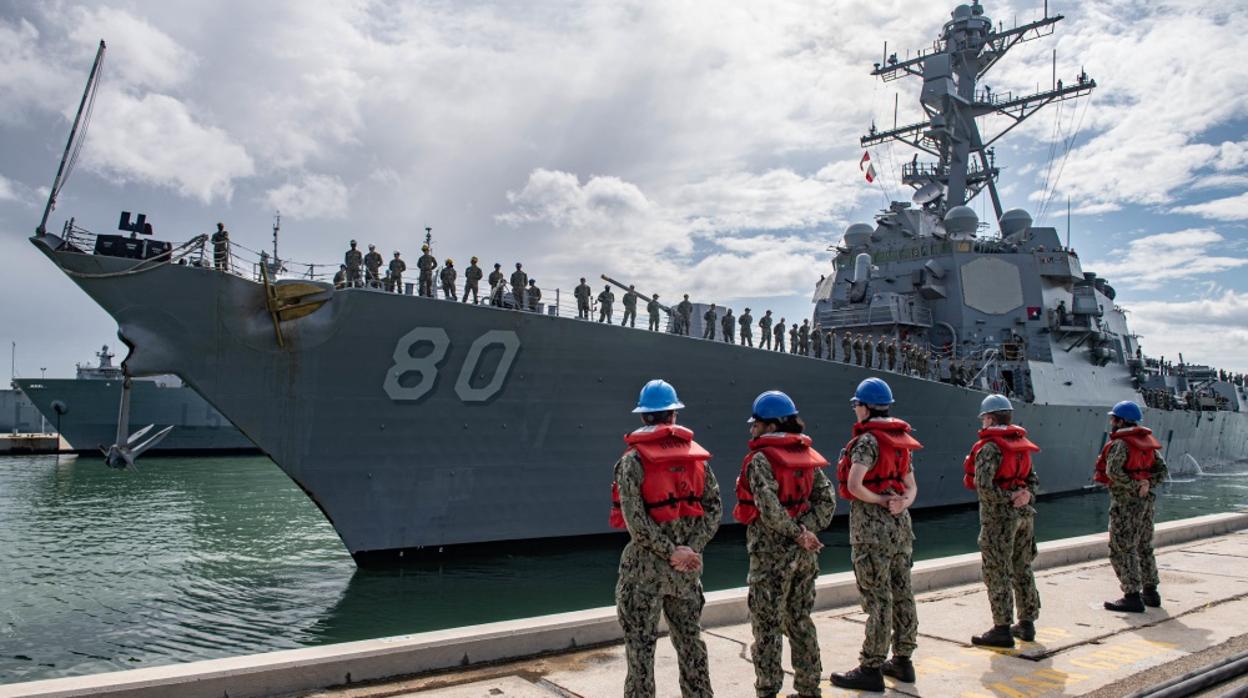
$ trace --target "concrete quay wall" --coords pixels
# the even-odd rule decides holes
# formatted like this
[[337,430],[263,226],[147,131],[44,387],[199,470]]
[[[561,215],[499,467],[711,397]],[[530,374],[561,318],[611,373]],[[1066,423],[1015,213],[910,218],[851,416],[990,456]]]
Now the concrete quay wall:
[[[595,609],[407,635],[77,677],[71,677],[0,686],[0,698],[104,696],[119,698],[153,698],[173,695],[191,698],[245,698],[266,696],[464,668],[623,641],[613,606]],[[974,553],[916,562],[911,578],[915,594],[979,581],[980,557]],[[1156,547],[1181,544],[1248,528],[1248,513],[1222,513],[1157,524],[1155,538]],[[1103,559],[1109,555],[1105,533],[1041,543],[1035,568],[1039,570]],[[707,593],[703,621],[705,628],[748,623],[745,587]],[[817,582],[816,610],[856,605],[857,593],[852,572],[822,575]]]

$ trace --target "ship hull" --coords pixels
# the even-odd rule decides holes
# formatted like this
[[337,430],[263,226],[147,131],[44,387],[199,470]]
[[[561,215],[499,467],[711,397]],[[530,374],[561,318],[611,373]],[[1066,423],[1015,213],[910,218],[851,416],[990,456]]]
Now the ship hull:
[[[259,284],[205,269],[168,264],[140,274],[115,276],[134,261],[60,251],[36,238],[35,242],[118,322],[121,338],[132,349],[125,365],[137,375],[176,373],[276,462],[320,507],[358,561],[393,551],[476,543],[607,533],[612,465],[624,449],[622,435],[638,424],[630,412],[642,383],[658,376],[674,383],[687,407],[679,418],[715,456],[711,462],[730,512],[733,486],[748,439],[745,422],[755,395],[772,387],[789,393],[799,406],[817,447],[833,458],[847,438],[853,417],[847,401],[859,381],[875,374],[889,381],[897,398],[894,414],[911,422],[925,447],[916,457],[920,508],[969,503],[975,495],[962,487],[962,459],[975,437],[981,392],[836,362],[575,320],[356,289],[335,292],[329,302],[306,317],[281,324],[281,348]],[[1107,406],[1020,404],[1015,415],[1044,449],[1035,459],[1045,493],[1067,492],[1089,487],[1092,460],[1105,438]],[[1205,467],[1244,458],[1248,419],[1240,413],[1172,413],[1147,411],[1171,461],[1190,455]]]
[[[150,381],[132,381],[129,434],[149,425],[159,428],[172,425],[174,429],[155,447],[145,455],[230,454],[259,453],[258,449],[219,412],[188,387],[165,387]],[[69,379],[16,379],[17,384],[53,428],[57,428],[74,451],[99,454],[100,447],[106,448],[115,441],[121,392],[121,380]],[[54,407],[55,402],[63,406],[64,414],[58,415]]]

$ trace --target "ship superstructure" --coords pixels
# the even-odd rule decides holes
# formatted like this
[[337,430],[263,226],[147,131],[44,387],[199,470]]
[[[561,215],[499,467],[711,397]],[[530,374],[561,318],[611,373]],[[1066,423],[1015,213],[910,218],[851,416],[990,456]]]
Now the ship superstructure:
[[[1077,255],[1020,211],[1002,211],[995,199],[996,168],[974,118],[990,111],[1023,118],[1044,102],[1082,95],[1095,85],[1087,77],[1029,98],[981,94],[974,82],[1014,44],[1048,30],[1057,16],[1014,30],[995,29],[977,5],[958,7],[932,52],[875,67],[879,76],[922,76],[925,123],[866,137],[906,139],[937,158],[933,163],[912,162],[905,179],[917,189],[915,202],[892,203],[873,225],[851,225],[819,290],[813,319],[824,328],[889,335],[942,357],[973,362],[970,381],[946,381],[941,373],[884,369],[562,317],[552,314],[449,302],[353,284],[336,285],[298,275],[274,280],[266,264],[249,265],[259,277],[210,267],[204,235],[177,246],[140,239],[144,227],[122,217],[129,238],[93,236],[70,224],[57,236],[40,226],[32,242],[115,319],[130,353],[121,366],[127,377],[175,373],[238,427],[315,500],[359,562],[460,544],[607,533],[611,467],[625,447],[621,437],[637,423],[629,411],[643,382],[659,376],[674,382],[688,407],[680,417],[715,456],[710,462],[728,499],[746,446],[749,405],[758,392],[779,387],[795,398],[815,440],[833,451],[847,437],[851,418],[845,402],[863,377],[884,376],[898,397],[896,412],[914,425],[926,448],[918,456],[919,507],[972,502],[975,495],[962,487],[961,462],[977,428],[974,416],[986,388],[1004,386],[1020,396],[1016,417],[1044,449],[1035,459],[1045,493],[1089,487],[1093,456],[1106,437],[1105,409],[1121,398],[1143,399],[1137,382],[1152,380],[1109,284],[1082,271]],[[1248,423],[1242,386],[1229,386],[1220,410],[1149,410],[1147,417],[1173,461],[1187,456],[1207,465],[1245,458]],[[967,201],[986,190],[991,197],[999,235],[987,236]]]

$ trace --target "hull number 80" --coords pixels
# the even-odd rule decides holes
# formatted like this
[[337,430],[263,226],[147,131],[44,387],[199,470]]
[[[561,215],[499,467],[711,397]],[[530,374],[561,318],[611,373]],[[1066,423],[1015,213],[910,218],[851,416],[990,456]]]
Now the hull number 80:
[[[434,388],[439,369],[447,358],[451,346],[446,330],[438,327],[418,327],[399,338],[393,353],[393,364],[387,372],[383,388],[393,401],[416,401],[422,399]],[[472,343],[460,368],[454,390],[464,403],[481,403],[493,398],[503,387],[519,350],[520,342],[515,332],[510,330],[489,330]],[[472,380],[478,369],[485,350],[494,346],[500,346],[503,352],[487,383],[479,387],[472,386]],[[413,356],[413,352],[422,345],[428,345],[431,350],[420,356]],[[419,376],[415,383],[411,383],[412,375]]]

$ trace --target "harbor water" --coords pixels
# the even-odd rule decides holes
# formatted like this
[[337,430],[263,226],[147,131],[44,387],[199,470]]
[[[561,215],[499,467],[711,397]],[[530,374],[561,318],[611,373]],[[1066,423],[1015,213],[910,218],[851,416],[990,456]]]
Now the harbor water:
[[[0,683],[91,673],[409,633],[611,604],[622,536],[512,546],[386,569],[358,569],[315,505],[273,463],[262,457],[151,459],[130,473],[108,469],[97,458],[51,457],[0,457]],[[1171,520],[1248,506],[1248,464],[1217,472],[1203,472],[1191,462],[1173,464],[1174,481],[1164,485],[1158,504],[1158,520]],[[1108,501],[1103,491],[1041,500],[1036,528],[1042,541],[1104,531]],[[918,559],[975,551],[978,515],[972,507],[916,513]],[[744,586],[746,566],[743,533],[735,527],[722,530],[705,554],[707,589]],[[849,569],[846,523],[841,517],[822,537],[828,545],[821,557],[825,573]]]

